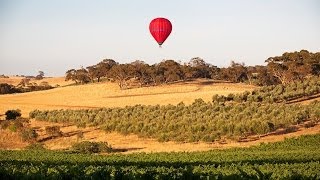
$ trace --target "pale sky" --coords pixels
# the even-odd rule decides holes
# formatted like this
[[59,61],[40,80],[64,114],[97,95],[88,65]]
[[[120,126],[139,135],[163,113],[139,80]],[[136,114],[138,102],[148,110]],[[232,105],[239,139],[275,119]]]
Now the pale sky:
[[[232,60],[250,65],[263,64],[268,57],[280,55],[284,52],[298,51],[304,49],[314,52],[320,52],[320,0],[223,0],[219,1],[211,0],[113,0],[0,0],[0,74],[13,75],[17,74],[30,75],[36,75],[40,69],[44,71],[46,76],[63,76],[67,69],[85,67],[95,64],[106,58],[110,58],[122,63],[127,63],[136,60],[143,60],[151,65],[164,59],[172,59],[177,61],[186,62],[195,57],[202,57],[206,62],[219,66],[228,66]],[[160,49],[150,34],[148,27],[151,20],[157,17],[166,17],[172,22],[173,28],[172,33]]]

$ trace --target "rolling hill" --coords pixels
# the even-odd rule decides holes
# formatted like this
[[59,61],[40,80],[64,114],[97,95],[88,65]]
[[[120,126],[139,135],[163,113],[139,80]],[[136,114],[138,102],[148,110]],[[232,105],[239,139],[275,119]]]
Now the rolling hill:
[[[237,84],[211,81],[205,80],[195,80],[197,81],[183,82],[166,85],[146,87],[124,90],[120,90],[118,84],[109,82],[105,83],[98,83],[74,86],[61,87],[49,90],[17,94],[3,95],[0,96],[0,114],[4,114],[5,111],[9,109],[21,109],[23,116],[27,117],[29,112],[35,109],[45,110],[60,109],[79,109],[105,107],[124,107],[138,104],[149,105],[154,105],[158,104],[162,105],[171,104],[177,104],[182,101],[186,104],[192,103],[195,99],[200,98],[206,101],[211,101],[214,94],[227,95],[230,93],[240,93],[246,91],[250,91],[256,88],[255,86],[238,83]],[[51,79],[50,83],[60,84],[67,83],[61,78],[56,79]]]

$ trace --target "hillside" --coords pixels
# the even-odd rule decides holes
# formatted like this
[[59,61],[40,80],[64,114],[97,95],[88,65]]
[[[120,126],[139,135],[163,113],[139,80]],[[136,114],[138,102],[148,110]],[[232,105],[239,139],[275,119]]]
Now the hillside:
[[[154,105],[158,104],[162,105],[171,104],[177,104],[182,101],[187,104],[192,103],[195,99],[200,98],[206,101],[211,101],[214,94],[227,95],[230,93],[238,93],[246,91],[250,91],[256,88],[255,86],[248,85],[240,83],[225,83],[203,80],[198,80],[184,83],[183,82],[167,85],[146,87],[124,90],[120,90],[118,85],[115,83],[99,83],[75,86],[60,87],[50,90],[26,93],[5,95],[1,95],[0,102],[0,114],[4,114],[5,111],[9,109],[21,109],[23,116],[27,117],[29,112],[35,109],[45,110],[60,109],[78,109],[104,107],[121,107],[130,106],[138,104],[150,105]],[[52,79],[52,82],[60,82],[62,81]]]

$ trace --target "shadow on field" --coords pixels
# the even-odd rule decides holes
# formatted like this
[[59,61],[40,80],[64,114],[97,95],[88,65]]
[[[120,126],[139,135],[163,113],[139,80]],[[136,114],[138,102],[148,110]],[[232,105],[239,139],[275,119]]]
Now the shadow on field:
[[115,153],[119,152],[123,152],[134,151],[143,149],[145,148],[112,148],[112,152],[117,152]]

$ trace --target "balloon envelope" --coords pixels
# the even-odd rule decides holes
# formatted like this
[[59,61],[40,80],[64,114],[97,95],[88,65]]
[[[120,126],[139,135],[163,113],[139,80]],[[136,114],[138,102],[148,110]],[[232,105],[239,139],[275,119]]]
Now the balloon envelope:
[[172,26],[171,22],[168,19],[160,17],[154,19],[150,22],[149,29],[151,34],[160,46],[161,46],[168,37],[170,34],[172,30]]

